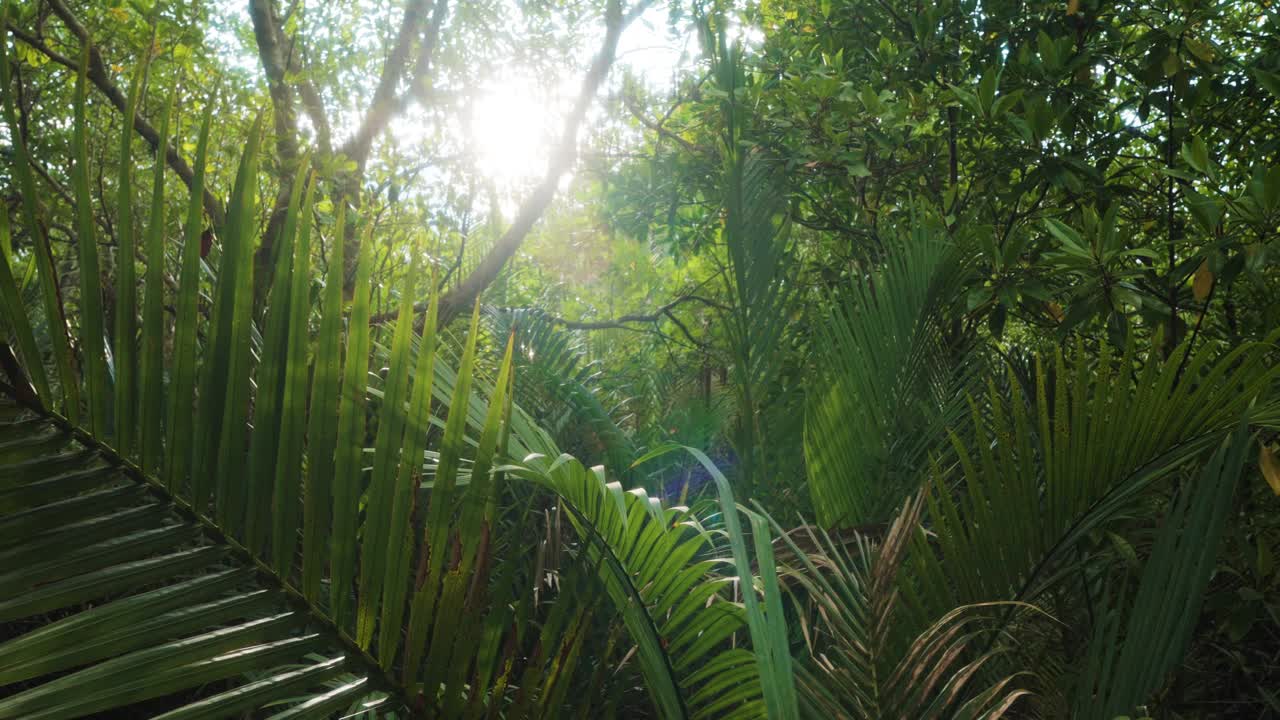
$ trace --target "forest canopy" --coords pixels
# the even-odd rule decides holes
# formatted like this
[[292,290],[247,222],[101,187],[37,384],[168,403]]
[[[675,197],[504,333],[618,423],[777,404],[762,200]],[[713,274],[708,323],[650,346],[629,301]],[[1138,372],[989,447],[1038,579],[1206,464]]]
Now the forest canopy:
[[638,0],[2,0],[0,156],[0,717],[331,718],[1280,718],[1280,240],[1280,10],[1261,1],[762,0],[736,3]]

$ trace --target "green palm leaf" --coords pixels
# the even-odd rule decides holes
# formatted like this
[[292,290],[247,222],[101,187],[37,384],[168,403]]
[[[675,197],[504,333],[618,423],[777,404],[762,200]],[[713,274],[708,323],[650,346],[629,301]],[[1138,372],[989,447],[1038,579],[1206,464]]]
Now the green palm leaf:
[[[437,359],[433,312],[421,334],[414,330],[411,286],[391,344],[389,382],[376,393],[368,388],[370,238],[364,233],[340,392],[341,257],[330,257],[329,286],[318,309],[311,303],[314,178],[296,184],[263,314],[261,353],[253,356],[253,257],[257,236],[259,118],[246,141],[216,258],[208,323],[200,313],[200,193],[189,208],[176,297],[177,321],[168,385],[148,393],[124,392],[116,401],[133,403],[144,469],[107,444],[103,386],[89,382],[90,427],[81,428],[67,399],[60,415],[2,342],[0,354],[8,380],[0,388],[0,537],[1,579],[16,591],[0,603],[0,622],[23,621],[26,631],[0,645],[0,676],[11,683],[0,697],[0,717],[84,717],[117,708],[164,707],[165,717],[222,717],[291,701],[283,716],[318,716],[351,704],[417,714],[534,714],[553,717],[561,706],[591,703],[571,693],[573,677],[593,647],[586,632],[599,611],[561,593],[541,620],[536,651],[518,654],[528,617],[512,617],[523,596],[494,547],[511,476],[553,491],[571,511],[584,564],[565,571],[586,585],[594,572],[636,643],[663,717],[787,716],[759,680],[760,668],[785,659],[785,636],[774,632],[770,659],[762,664],[743,642],[763,636],[728,594],[728,580],[707,574],[721,562],[695,518],[638,493],[626,493],[570,458],[509,467],[507,457],[555,451],[554,442],[511,400],[514,366],[512,342],[492,384],[477,372],[478,309],[457,368]],[[147,240],[148,292],[143,312],[143,365],[157,373],[164,366],[161,303],[163,168],[157,165]],[[366,394],[379,401],[373,473],[367,486],[362,468]],[[21,332],[32,312],[17,305],[8,315],[30,367],[44,369]],[[203,180],[213,102],[209,102],[196,151],[197,181]],[[431,452],[432,404],[444,409],[442,443]],[[417,532],[412,507],[426,500],[424,534]],[[172,399],[166,423],[156,407],[166,392]],[[781,622],[779,607],[762,608],[750,611]],[[739,577],[753,577],[737,552]],[[313,339],[318,342],[314,379],[310,370]]]
[[[90,425],[94,433],[105,438],[108,431],[108,406],[105,337],[99,262],[89,179],[86,108],[87,97],[89,50],[86,46],[81,54],[80,67],[76,82],[74,110],[72,187],[76,206],[75,210],[80,284],[80,312],[83,373],[87,391]],[[134,287],[131,283],[128,292],[133,293]]]
[[1022,673],[990,678],[978,675],[979,670],[1007,648],[989,643],[1001,614],[999,603],[957,607],[903,645],[895,636],[900,597],[897,586],[913,535],[918,531],[924,504],[918,495],[907,501],[880,542],[855,533],[851,541],[838,541],[825,532],[806,527],[783,536],[789,555],[783,573],[798,604],[813,604],[815,623],[804,635],[809,654],[797,673],[800,693],[806,713],[814,717],[910,717],[915,718],[998,717],[1028,691],[1019,681]]
[[[1243,424],[1211,457],[1195,480],[1183,486],[1166,515],[1131,602],[1117,602],[1095,627],[1086,668],[1075,701],[1076,717],[1112,717],[1133,712],[1165,684],[1165,676],[1183,659],[1212,574],[1231,509],[1231,500],[1244,468],[1247,450],[1253,445],[1247,426]],[[1127,608],[1130,617],[1121,632],[1122,609]],[[1123,601],[1126,593],[1120,592],[1114,600]]]
[[[115,410],[114,426],[117,449],[125,456],[132,456],[138,421],[134,414],[140,405],[137,398],[139,374],[135,359],[135,342],[138,326],[135,261],[136,244],[133,219],[132,150],[134,135],[132,120],[136,114],[151,58],[148,51],[135,69],[124,112],[127,121],[122,123],[118,166],[117,199],[118,228],[116,261],[118,280],[114,333],[115,396],[113,405]],[[164,153],[168,146],[168,113],[163,120],[157,147],[158,167],[163,168]],[[156,403],[143,403],[144,408]],[[158,332],[153,338],[158,341],[160,337]],[[156,228],[149,228],[148,232],[155,232]],[[157,209],[153,200],[153,212]]]
[[857,525],[885,521],[917,487],[925,455],[963,415],[962,391],[969,375],[952,372],[953,362],[943,341],[940,309],[963,274],[958,251],[919,228],[889,250],[881,267],[831,296],[832,316],[819,325],[817,346],[823,372],[809,385],[804,442],[809,484],[820,523],[825,527]]
[[920,565],[916,591],[935,619],[955,605],[1002,600],[1033,601],[1074,567],[1069,560],[1082,540],[1118,516],[1147,488],[1189,462],[1199,462],[1234,430],[1242,416],[1255,425],[1275,428],[1280,421],[1280,405],[1265,399],[1280,370],[1267,360],[1277,334],[1267,341],[1245,344],[1219,358],[1213,348],[1202,349],[1182,362],[1189,349],[1185,345],[1166,360],[1151,356],[1139,364],[1133,345],[1118,359],[1105,348],[1094,363],[1079,349],[1070,363],[1060,352],[1051,368],[1038,370],[1034,400],[1030,407],[1015,379],[1006,394],[991,383],[985,405],[973,404],[977,436],[970,446],[954,435],[955,467],[935,467],[927,492],[929,520],[938,540],[934,546],[919,540],[912,554]]

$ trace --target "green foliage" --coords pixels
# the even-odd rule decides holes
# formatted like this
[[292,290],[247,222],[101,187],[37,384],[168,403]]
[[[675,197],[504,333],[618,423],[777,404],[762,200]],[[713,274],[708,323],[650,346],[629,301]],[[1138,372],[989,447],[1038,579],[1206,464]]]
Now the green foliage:
[[998,717],[1029,691],[1019,686],[1021,672],[990,680],[990,687],[972,687],[987,679],[980,670],[1010,648],[988,642],[995,635],[991,627],[1001,608],[998,604],[960,606],[923,631],[907,645],[895,645],[895,617],[899,602],[897,586],[912,535],[920,521],[923,502],[914,497],[902,508],[880,543],[856,534],[851,543],[805,527],[801,535],[806,549],[790,536],[783,535],[794,561],[785,574],[799,603],[812,603],[818,622],[804,634],[809,662],[802,665],[798,680],[808,712],[814,717],[855,713],[865,718],[902,713],[911,717]]
[[1021,385],[1012,378],[1006,395],[992,383],[985,403],[973,402],[975,437],[967,443],[952,435],[957,459],[953,466],[934,466],[927,488],[932,529],[939,537],[936,547],[918,539],[919,597],[931,617],[945,613],[955,602],[972,603],[1003,599],[1030,601],[1070,578],[1081,541],[1132,509],[1142,493],[1216,447],[1242,420],[1270,428],[1278,420],[1276,400],[1268,398],[1278,370],[1268,360],[1270,343],[1250,343],[1218,359],[1211,348],[1192,353],[1184,344],[1168,361],[1149,357],[1140,364],[1132,348],[1118,359],[1104,346],[1096,362],[1079,349],[1070,363],[1059,353],[1051,366],[1038,369],[1030,404]]
[[1244,423],[1225,444],[1215,452],[1194,482],[1183,488],[1169,510],[1142,573],[1130,609],[1129,623],[1121,636],[1119,612],[1097,624],[1090,646],[1090,669],[1084,676],[1091,681],[1081,686],[1074,712],[1078,715],[1104,717],[1128,711],[1146,702],[1163,685],[1166,674],[1184,657],[1222,539],[1237,481],[1242,473],[1250,441]]
[[[527,570],[520,559],[501,561],[500,549],[518,540],[501,521],[513,508],[507,473],[551,491],[581,540],[574,562],[558,571],[569,579],[590,568],[641,651],[641,671],[660,717],[791,717],[776,697],[791,690],[784,633],[775,627],[768,656],[742,646],[739,633],[763,643],[753,589],[747,592],[747,612],[729,597],[729,580],[710,573],[722,561],[693,516],[608,483],[567,456],[549,465],[532,456],[521,465],[505,464],[509,450],[554,447],[507,400],[513,384],[513,339],[491,384],[476,374],[480,313],[476,306],[456,373],[439,373],[436,291],[421,332],[415,329],[413,274],[409,272],[391,345],[388,379],[365,414],[370,252],[360,249],[356,286],[367,294],[354,300],[349,320],[346,387],[341,387],[342,255],[329,254],[328,285],[318,306],[312,294],[317,176],[294,185],[261,320],[253,307],[261,120],[245,144],[220,247],[206,329],[174,347],[169,391],[196,389],[192,422],[164,427],[155,401],[127,416],[149,418],[127,451],[106,444],[115,434],[92,411],[106,409],[106,387],[82,375],[91,417],[86,428],[48,407],[6,345],[0,345],[7,380],[0,409],[6,440],[0,447],[0,536],[14,594],[0,604],[0,623],[56,613],[0,645],[7,683],[25,683],[0,700],[0,717],[77,717],[124,708],[161,707],[160,717],[212,717],[286,705],[280,716],[320,716],[354,707],[453,717],[556,712],[555,707],[590,707],[593,697],[570,695],[579,653],[601,652],[583,633],[591,614],[576,594],[558,593],[548,610],[528,601],[544,585],[539,568],[530,586],[511,577]],[[188,228],[176,305],[200,322],[199,234]],[[153,290],[141,340],[148,351],[122,356],[156,370],[155,349],[164,345]],[[94,268],[82,291],[80,331],[104,334]],[[147,261],[162,270],[163,182],[156,180]],[[365,421],[374,423],[373,470],[366,485],[362,466]],[[165,463],[144,472],[139,463],[190,452],[187,477]],[[772,623],[782,620],[771,568],[762,564]],[[731,527],[738,573],[751,589],[751,567],[741,559],[742,530]],[[429,491],[421,496],[428,442],[439,446]],[[432,399],[445,394],[443,435],[433,435]],[[29,327],[31,313],[19,304],[5,318],[11,328]],[[540,623],[536,652],[524,653],[530,622]],[[77,207],[88,209],[91,192],[83,181],[76,184]],[[105,361],[105,348],[82,340],[76,347]],[[79,640],[88,625],[97,628],[90,647]],[[485,679],[519,692],[492,694]],[[331,527],[347,532],[330,543],[322,540]],[[771,557],[771,549],[757,537],[757,557]],[[467,454],[470,482],[457,482]],[[92,234],[80,250],[92,263]],[[132,391],[116,399],[140,404]]]
[[[96,716],[452,717],[1196,717],[1228,707],[1243,718],[1277,713],[1273,647],[1280,643],[1277,378],[1280,46],[1276,12],[1252,3],[857,3],[811,0],[665,8],[603,3],[680,57],[665,85],[633,49],[618,56],[631,67],[598,112],[576,100],[592,131],[567,126],[551,166],[572,171],[537,184],[481,130],[497,104],[562,85],[569,68],[588,61],[586,22],[602,5],[470,3],[252,3],[248,15],[211,3],[41,3],[3,6],[0,270],[0,587],[15,588],[0,601],[0,718]],[[138,134],[154,161],[150,194],[134,192]],[[587,79],[609,81],[605,53]]]
[[[19,127],[11,86],[10,68],[8,61],[0,63],[0,97],[3,101],[5,122],[10,134],[14,155],[13,166],[21,192],[24,224],[35,231],[33,246],[33,263],[40,276],[42,306],[51,348],[57,369],[63,408],[73,422],[78,418],[80,410],[78,383],[74,379],[69,343],[63,328],[65,324],[59,293],[59,286],[47,237],[40,220],[40,211],[35,183],[25,139],[20,132],[14,130]],[[27,361],[35,368],[31,372],[35,386],[47,396],[49,385],[42,359],[28,357]],[[11,4],[6,0],[0,7],[0,18],[7,23],[12,11]],[[9,44],[6,38],[3,48],[4,59],[9,59]]]
[[919,484],[918,468],[946,431],[964,418],[960,392],[972,372],[954,357],[958,349],[947,347],[942,312],[964,276],[961,252],[919,229],[895,246],[879,268],[834,293],[831,318],[817,329],[819,362],[825,376],[811,384],[805,424],[806,465],[819,521],[826,528],[884,521]]
[[789,229],[779,197],[775,164],[759,153],[743,147],[743,127],[747,119],[740,98],[746,89],[741,45],[727,45],[724,26],[714,39],[716,50],[712,60],[716,83],[712,93],[719,98],[724,130],[718,147],[722,162],[723,216],[720,239],[726,249],[725,283],[734,302],[724,319],[726,336],[732,359],[730,372],[739,410],[733,441],[739,457],[739,484],[748,498],[768,471],[762,451],[767,444],[762,415],[764,385],[775,377],[789,321],[789,299],[795,288],[786,279],[789,260]]
[[586,353],[580,342],[568,331],[558,327],[544,312],[532,309],[491,309],[486,314],[494,337],[510,335],[515,342],[516,390],[520,406],[533,414],[543,426],[549,428],[560,445],[573,447],[587,457],[599,457],[613,476],[630,480],[632,463],[637,455],[635,444],[606,408],[597,389],[599,365],[586,361]]

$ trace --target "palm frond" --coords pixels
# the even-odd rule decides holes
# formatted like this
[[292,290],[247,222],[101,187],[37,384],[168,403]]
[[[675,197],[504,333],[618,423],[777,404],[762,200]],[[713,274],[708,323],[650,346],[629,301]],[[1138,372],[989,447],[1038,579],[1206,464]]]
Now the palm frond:
[[959,369],[944,342],[940,309],[964,271],[958,250],[919,227],[887,252],[883,266],[831,296],[832,316],[819,326],[818,355],[825,372],[810,385],[805,421],[804,444],[809,483],[819,521],[825,527],[858,525],[884,521],[918,487],[927,454],[963,414],[962,391],[970,375]]
[[710,25],[704,22],[704,45],[713,55],[713,72],[725,127],[718,147],[722,161],[723,222],[718,235],[725,248],[726,289],[733,300],[731,309],[723,315],[732,361],[729,371],[740,412],[733,439],[738,455],[741,492],[749,498],[765,470],[764,449],[766,442],[761,413],[766,383],[773,378],[786,348],[785,336],[792,319],[791,299],[798,288],[788,277],[792,254],[783,180],[776,164],[758,147],[753,147],[745,131],[747,120],[741,101],[746,89],[747,76],[740,42],[729,43],[723,21],[712,38]]
[[1165,684],[1167,674],[1182,660],[1199,616],[1199,611],[1217,559],[1236,485],[1241,477],[1252,439],[1243,423],[1202,468],[1198,478],[1183,485],[1165,518],[1131,601],[1123,591],[1114,593],[1113,605],[1094,629],[1086,665],[1075,701],[1076,717],[1114,717],[1134,712]]
[[[21,196],[23,226],[31,233],[33,261],[39,276],[42,306],[48,331],[48,340],[55,363],[63,411],[71,420],[76,421],[79,415],[79,386],[74,374],[72,357],[59,283],[40,208],[26,139],[21,131],[11,87],[10,53],[7,38],[0,53],[4,62],[0,62],[0,100],[14,151],[13,169]],[[33,385],[42,396],[49,397],[51,384],[43,364],[43,357],[26,357]],[[12,10],[9,1],[5,0],[0,6],[0,18],[7,27]],[[35,348],[24,342],[23,353],[34,355]]]
[[[641,489],[624,490],[620,483],[605,481],[602,468],[587,469],[568,455],[554,459],[533,455],[509,471],[555,491],[564,501],[573,525],[583,534],[593,565],[598,566],[601,580],[633,639],[649,691],[662,717],[718,718],[723,717],[795,717],[794,710],[787,710],[786,693],[792,691],[787,643],[780,641],[785,664],[775,668],[778,638],[768,639],[764,611],[758,608],[753,578],[732,495],[721,474],[721,499],[725,507],[734,568],[744,585],[744,607],[725,598],[733,577],[706,579],[713,569],[728,562],[711,553],[711,536],[685,507],[668,508]],[[743,630],[749,630],[755,652],[740,648],[725,650],[725,644]],[[764,582],[777,581],[762,561],[760,578]],[[783,623],[780,607],[770,607],[773,624]],[[778,594],[765,592],[776,603]]]
[[802,528],[807,547],[802,548],[792,533],[781,533],[789,553],[783,573],[798,604],[813,604],[813,625],[804,627],[809,656],[796,672],[805,713],[814,717],[996,718],[1028,692],[1018,671],[991,679],[978,672],[1008,647],[989,642],[998,633],[999,605],[986,604],[957,607],[905,643],[897,642],[895,625],[900,601],[898,581],[912,536],[918,531],[924,505],[922,496],[910,497],[895,518],[881,542],[856,533],[850,541],[837,541],[824,531]]
[[[317,309],[311,296],[313,205],[319,182],[303,158],[281,234],[260,327],[254,317],[254,253],[258,243],[260,117],[246,140],[213,264],[210,316],[200,313],[200,192],[192,194],[175,300],[178,325],[166,384],[162,337],[144,337],[151,393],[121,392],[115,401],[147,405],[122,415],[148,422],[111,432],[105,388],[86,361],[82,375],[60,373],[60,413],[45,384],[30,382],[45,360],[30,348],[31,308],[6,305],[5,323],[18,336],[25,366],[0,342],[6,381],[0,387],[0,551],[12,596],[0,602],[0,622],[13,631],[0,653],[0,717],[71,718],[121,709],[172,718],[219,717],[286,704],[284,717],[320,717],[343,707],[446,716],[555,715],[560,704],[590,705],[568,690],[597,608],[562,593],[548,609],[526,609],[527,586],[512,579],[527,558],[498,556],[499,501],[507,496],[507,477],[525,478],[553,491],[574,517],[585,567],[595,570],[638,649],[661,717],[782,717],[761,682],[757,654],[738,637],[752,615],[727,597],[727,580],[706,573],[719,562],[694,517],[613,485],[571,459],[504,468],[504,458],[538,452],[558,456],[553,440],[511,401],[514,341],[491,384],[477,374],[478,306],[457,368],[437,358],[434,312],[418,333],[413,312],[415,271],[407,274],[388,355],[388,380],[376,394],[368,388],[370,238],[364,232],[345,344],[338,261],[331,258],[328,284]],[[148,279],[162,274],[163,167],[157,169],[146,257]],[[104,338],[103,308],[93,302],[99,270],[83,266],[79,331]],[[196,149],[197,186],[202,182],[213,103],[209,104]],[[158,287],[148,288],[143,332],[157,334]],[[364,473],[365,420],[376,424],[372,473]],[[435,431],[433,405],[443,427],[433,466],[423,463]],[[87,359],[105,358],[105,347],[78,338]],[[94,264],[92,236],[79,241],[85,266]],[[87,388],[88,423],[81,427],[78,396]],[[78,181],[76,206],[87,211],[90,192]],[[155,410],[168,395],[168,423]],[[751,579],[750,567],[737,562],[740,577]],[[38,238],[38,225],[29,219],[28,237]]]
[[[36,463],[0,459],[0,552],[17,571],[6,585],[11,591],[0,605],[0,620],[11,624],[24,619],[36,620],[33,629],[0,643],[1,718],[82,717],[233,679],[250,669],[303,662],[307,653],[325,652],[326,661],[307,665],[311,673],[276,676],[254,688],[255,707],[305,691],[340,672],[354,670],[377,686],[376,664],[345,659],[361,657],[336,634],[315,632],[325,624],[286,585],[264,590],[255,573],[265,567],[244,548],[113,451],[61,418],[34,413],[5,398],[0,403],[7,438],[52,432],[66,443],[57,453]],[[242,693],[216,693],[179,713],[180,702],[173,703],[174,717],[192,717],[241,708]]]
[[597,369],[589,363],[579,341],[564,329],[556,326],[544,312],[530,308],[490,308],[485,312],[493,333],[496,337],[513,336],[515,341],[516,389],[518,403],[528,411],[535,412],[540,424],[550,429],[563,447],[570,438],[584,450],[595,450],[612,475],[630,483],[631,465],[637,455],[636,446],[605,407],[593,382]]
[[1139,364],[1133,342],[1120,359],[1104,347],[1095,363],[1080,348],[1070,362],[1060,351],[1049,370],[1040,365],[1034,398],[1029,404],[1015,380],[1002,392],[991,382],[985,404],[973,403],[975,437],[971,446],[952,436],[956,464],[946,467],[935,466],[927,494],[929,523],[937,541],[917,540],[912,554],[917,565],[915,593],[932,619],[959,605],[1002,600],[1032,601],[1075,569],[1070,560],[1082,540],[1120,515],[1148,488],[1188,463],[1199,463],[1245,418],[1251,424],[1274,428],[1280,421],[1280,405],[1268,397],[1280,370],[1268,360],[1278,334],[1263,342],[1244,344],[1220,358],[1211,346],[1193,353],[1184,345],[1167,359],[1150,357]]
[[[119,284],[117,295],[113,338],[117,339],[112,348],[115,360],[114,435],[117,447],[126,457],[132,453],[138,421],[134,414],[139,408],[139,368],[135,358],[138,323],[135,258],[136,248],[133,215],[132,152],[134,133],[130,123],[125,122],[121,129],[116,205],[118,218],[116,265]],[[134,72],[123,117],[135,118],[150,61],[150,53],[146,53]],[[163,166],[163,152],[168,146],[168,114],[162,121],[157,156]],[[153,196],[152,211],[163,213],[163,196],[157,201]],[[80,237],[89,237],[83,228],[78,229]],[[162,192],[163,174],[162,170],[158,175]],[[163,263],[154,262],[157,270],[161,270]],[[156,232],[153,219],[151,232]]]

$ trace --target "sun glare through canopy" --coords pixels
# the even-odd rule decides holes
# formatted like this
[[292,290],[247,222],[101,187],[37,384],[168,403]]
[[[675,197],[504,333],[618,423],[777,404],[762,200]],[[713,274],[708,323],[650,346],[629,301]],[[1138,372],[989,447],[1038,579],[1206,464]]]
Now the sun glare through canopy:
[[477,170],[500,186],[515,184],[540,176],[546,168],[556,126],[560,117],[557,111],[557,99],[529,79],[517,77],[506,78],[494,83],[481,92],[471,109],[467,127],[467,142],[475,158]]

